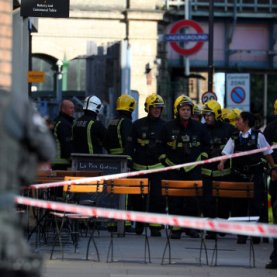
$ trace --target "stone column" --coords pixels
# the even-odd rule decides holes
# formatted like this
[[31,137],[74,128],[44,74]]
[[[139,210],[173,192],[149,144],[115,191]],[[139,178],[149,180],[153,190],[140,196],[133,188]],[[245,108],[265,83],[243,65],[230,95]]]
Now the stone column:
[[9,90],[11,89],[12,71],[12,0],[0,0],[0,89]]

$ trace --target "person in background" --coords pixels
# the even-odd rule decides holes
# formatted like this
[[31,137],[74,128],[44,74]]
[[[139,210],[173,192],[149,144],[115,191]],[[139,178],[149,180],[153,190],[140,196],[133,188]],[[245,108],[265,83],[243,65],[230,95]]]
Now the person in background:
[[45,123],[45,121],[34,109],[34,105],[21,93],[16,94],[11,92],[0,90],[0,138],[1,142],[0,147],[0,245],[1,258],[0,269],[0,277],[7,277],[13,276],[20,277],[36,277],[41,275],[42,260],[37,255],[33,255],[23,235],[23,231],[20,225],[15,203],[15,196],[21,192],[20,187],[32,184],[35,179],[39,165],[51,162],[55,156],[55,143],[52,135]]
[[104,144],[106,137],[107,130],[105,127],[97,117],[101,111],[103,106],[101,100],[97,96],[93,95],[86,97],[84,102],[83,109],[84,113],[81,117],[77,119],[73,126],[72,132],[73,148],[74,153],[99,154],[104,154]]
[[[274,152],[270,149],[263,152],[232,159],[232,177],[234,181],[248,182],[251,181],[254,183],[254,198],[250,205],[250,215],[259,216],[259,221],[263,223],[263,208],[265,196],[264,170],[264,164],[261,157],[265,158],[270,167],[274,167],[274,161],[271,154]],[[236,125],[238,131],[233,134],[226,144],[221,153],[225,155],[267,147],[269,147],[269,145],[262,133],[254,129],[255,119],[254,115],[252,113],[243,111],[237,120]],[[248,205],[247,201],[239,199],[235,199],[233,202],[232,216],[246,216]],[[237,243],[240,244],[246,244],[247,236],[238,236]],[[222,160],[218,165],[218,170],[224,170],[226,160]],[[253,243],[260,243],[260,238],[258,237],[252,237]]]
[[222,115],[222,120],[229,123],[235,127],[236,127],[236,121],[239,117],[241,112],[242,111],[236,108],[234,109],[225,109],[224,113]]
[[[209,134],[203,126],[203,124],[195,120],[191,119],[194,104],[188,96],[182,95],[174,101],[174,114],[175,118],[164,125],[160,134],[160,161],[166,166],[172,166],[197,161],[202,159],[202,157],[206,158],[210,143]],[[178,215],[199,216],[196,199],[177,197],[169,197],[169,213],[172,214]],[[191,166],[165,172],[166,180],[201,180],[201,167],[197,166]],[[183,231],[190,237],[199,237],[198,232],[192,229],[183,229],[173,225],[171,232],[171,239],[180,239]]]
[[[230,124],[226,122],[222,121],[222,111],[221,106],[218,102],[214,100],[207,101],[204,106],[202,111],[205,122],[204,126],[210,135],[210,147],[208,153],[209,158],[219,157],[223,148],[236,129]],[[216,217],[227,218],[229,217],[230,209],[230,204],[229,199],[225,199],[218,202],[218,210],[216,215],[216,202],[212,195],[212,181],[226,181],[230,180],[231,172],[231,166],[229,161],[228,163],[228,167],[226,162],[224,171],[219,171],[217,168],[217,163],[212,163],[206,164],[202,166],[202,174],[204,183],[203,212],[204,216],[212,218]],[[211,232],[207,232],[206,239],[216,239],[216,233]]]
[[[274,224],[277,224],[277,149],[273,149],[273,157],[275,164],[275,165],[271,170],[271,178],[269,186],[269,192],[271,196],[271,203],[273,210],[272,209],[273,213]],[[266,139],[271,146],[276,145],[277,145],[277,98],[274,103],[274,110],[275,120],[268,124],[265,129],[264,131],[264,135]],[[267,269],[277,269],[277,238],[273,239],[273,250],[270,256],[270,261],[266,266]]]
[[[116,103],[116,108],[117,114],[115,118],[111,121],[107,129],[107,133],[105,145],[109,154],[114,155],[123,155],[124,149],[126,145],[128,136],[129,136],[132,126],[132,112],[134,111],[136,103],[135,99],[129,95],[125,94],[118,97]],[[116,223],[113,222],[108,224],[108,230],[113,231],[117,230]],[[126,232],[131,230],[131,221],[125,221],[124,225]],[[129,196],[127,196],[125,204],[128,210],[128,200]]]
[[107,129],[106,146],[109,154],[118,155],[122,155],[127,141],[127,138],[131,130],[132,126],[132,112],[134,111],[136,103],[135,99],[129,95],[122,95],[118,97],[116,104],[117,115],[110,123]]
[[198,104],[194,104],[193,109],[193,113],[191,118],[197,121],[201,122],[202,118],[202,109],[200,105]]
[[[161,117],[162,112],[165,104],[163,99],[160,95],[153,93],[148,96],[145,101],[145,110],[147,116],[137,120],[133,124],[131,132],[128,138],[124,153],[129,156],[129,168],[135,171],[162,168],[163,166],[159,160],[159,153],[160,149],[157,140],[160,134],[161,129],[165,122]],[[149,211],[155,213],[164,213],[164,203],[163,198],[161,195],[161,182],[163,174],[160,173],[146,174],[145,177],[149,179],[150,187]],[[145,203],[142,202],[140,197],[130,195],[129,202],[130,210],[145,211]],[[162,236],[160,231],[162,227],[160,224],[154,224],[150,223],[149,225],[151,233],[151,236]],[[136,233],[141,234],[144,229],[144,224],[140,223],[136,223]]]
[[72,150],[72,129],[74,118],[75,107],[73,102],[69,100],[65,99],[66,100],[62,100],[58,117],[54,120],[54,124],[53,133],[56,143],[57,155],[52,165],[52,169],[56,169],[65,170],[70,166],[70,157]]

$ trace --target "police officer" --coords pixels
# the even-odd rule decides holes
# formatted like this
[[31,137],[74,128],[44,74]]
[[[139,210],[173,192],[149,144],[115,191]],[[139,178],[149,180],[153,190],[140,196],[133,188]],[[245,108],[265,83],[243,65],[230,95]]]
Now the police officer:
[[[274,167],[274,161],[271,155],[273,151],[272,150],[268,150],[261,153],[255,154],[232,159],[232,167],[233,175],[232,177],[234,181],[254,181],[254,201],[251,202],[251,208],[250,213],[253,215],[257,215],[260,217],[260,221],[263,221],[262,214],[265,196],[265,187],[263,174],[264,172],[264,165],[261,159],[264,156],[270,166]],[[225,146],[222,152],[224,154],[230,154],[257,149],[270,146],[269,145],[263,134],[253,128],[255,123],[255,118],[252,113],[243,111],[237,120],[236,125],[238,131],[234,133]],[[233,200],[234,207],[232,216],[243,216],[247,215],[247,202],[239,199],[240,200]],[[237,244],[245,244],[247,237],[243,236],[238,236]],[[224,170],[225,166],[224,167],[225,160],[222,160],[218,166],[218,170]],[[260,238],[252,237],[253,243],[259,243]]]
[[[205,121],[204,126],[210,135],[210,146],[208,154],[209,158],[219,157],[223,148],[229,139],[235,131],[235,128],[231,124],[222,121],[222,111],[221,106],[218,102],[214,100],[209,100],[204,106],[202,111]],[[217,170],[217,163],[213,163],[207,164],[202,167],[202,172],[204,184],[204,195],[203,212],[204,216],[209,217],[215,217],[228,218],[230,210],[228,199],[224,199],[223,201],[219,201],[218,206],[218,210],[219,214],[216,214],[216,204],[215,199],[212,198],[212,180],[225,181],[230,180],[231,173],[230,162],[226,163],[223,171]],[[208,232],[206,238],[210,239],[215,238],[215,233]]]
[[104,151],[104,143],[106,136],[107,131],[105,127],[97,118],[98,115],[102,109],[102,103],[100,99],[96,96],[93,95],[86,97],[83,107],[84,114],[78,119],[76,121],[73,126],[72,134],[73,142],[73,150],[75,153],[98,154],[102,154]]
[[134,111],[136,103],[135,99],[129,95],[122,95],[118,97],[116,104],[117,115],[110,123],[107,129],[107,135],[106,144],[109,154],[118,155],[123,154],[127,139],[132,127],[132,112]]
[[58,117],[54,121],[54,125],[53,132],[56,143],[57,155],[52,165],[52,169],[58,169],[65,170],[69,167],[70,163],[70,157],[72,150],[72,129],[74,118],[74,113],[75,109],[74,104],[72,101],[66,99],[61,102],[60,109]]
[[[182,95],[174,101],[174,112],[175,118],[164,125],[160,136],[161,144],[161,151],[160,160],[167,166],[192,162],[199,160],[203,157],[207,158],[207,153],[210,141],[208,133],[201,123],[191,119],[194,104],[188,96]],[[196,200],[192,199],[181,199],[181,197],[173,197],[169,199],[169,213],[180,215],[184,215],[199,216],[197,208]],[[181,180],[201,180],[201,167],[193,166],[185,167],[178,170],[167,171],[166,179]],[[177,227],[172,227],[171,238],[180,240],[182,229]],[[191,237],[197,237],[200,235],[194,230],[189,229],[184,231]]]
[[[163,167],[159,160],[159,147],[157,144],[157,138],[159,137],[161,129],[166,122],[160,118],[164,107],[164,99],[159,95],[153,93],[146,98],[145,103],[145,111],[147,116],[137,120],[133,124],[130,136],[128,137],[128,141],[126,147],[125,152],[129,157],[129,165],[132,170],[140,170],[155,169]],[[162,173],[157,174],[148,174],[144,176],[149,179],[150,185],[150,194],[149,211],[159,213],[164,212],[164,208],[163,199],[161,195],[161,185]],[[144,205],[137,196],[130,196],[129,201],[132,209],[141,211],[145,209]],[[161,236],[160,230],[162,226],[159,224],[154,224],[150,223],[149,225],[151,232],[151,236]],[[136,233],[141,235],[144,227],[142,223],[136,223]]]
[[[269,192],[271,196],[271,203],[273,208],[273,212],[274,222],[276,225],[277,221],[277,163],[277,149],[274,149],[272,154],[275,162],[275,166],[271,171],[271,178],[272,176],[269,186]],[[274,121],[267,125],[264,131],[264,135],[270,145],[277,145],[277,119],[274,120]],[[267,269],[277,269],[277,239],[273,239],[273,250],[270,256],[270,261],[266,266]],[[277,116],[277,98],[274,103],[274,115]]]
[[53,160],[55,156],[55,144],[52,136],[42,117],[34,110],[34,105],[20,94],[0,90],[0,139],[1,141],[0,148],[0,246],[1,259],[0,266],[0,277],[16,276],[18,277],[33,276],[35,277],[40,275],[41,267],[41,261],[37,256],[33,256],[23,236],[16,211],[14,198],[19,192],[20,186],[32,184],[35,178],[37,171],[38,162],[49,162]]

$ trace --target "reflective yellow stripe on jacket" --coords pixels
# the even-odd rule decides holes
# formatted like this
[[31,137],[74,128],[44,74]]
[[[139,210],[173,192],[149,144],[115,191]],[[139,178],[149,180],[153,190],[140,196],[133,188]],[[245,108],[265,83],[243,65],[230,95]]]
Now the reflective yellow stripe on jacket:
[[[191,166],[183,167],[183,170],[186,172],[188,172],[195,168],[197,165],[193,165]],[[172,166],[177,165],[175,164],[170,160],[167,158],[166,157],[165,162],[166,164],[170,166]],[[201,153],[196,160],[196,161],[200,161],[202,156],[205,154],[203,153]]]
[[201,171],[202,174],[206,176],[215,177],[217,177],[229,175],[231,174],[231,168],[224,169],[223,171],[217,170],[213,170],[215,171],[206,168],[202,168]]
[[93,124],[94,124],[94,123],[93,119],[92,121],[90,121],[87,127],[87,139],[89,154],[93,154],[94,151],[93,148],[91,133],[91,129]]

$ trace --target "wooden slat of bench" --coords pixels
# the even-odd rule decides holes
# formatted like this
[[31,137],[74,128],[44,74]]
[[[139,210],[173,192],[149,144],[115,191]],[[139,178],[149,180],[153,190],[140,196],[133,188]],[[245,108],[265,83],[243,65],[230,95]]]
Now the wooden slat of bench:
[[142,186],[148,186],[148,179],[146,178],[123,178],[119,179],[107,180],[106,182],[108,186]]
[[216,197],[234,198],[253,198],[254,196],[254,191],[252,190],[248,191],[236,190],[226,190],[220,189],[222,190],[213,189],[213,196]]
[[62,181],[65,179],[62,177],[52,177],[48,176],[50,177],[38,177],[35,179],[35,183],[46,183],[57,182]]
[[189,197],[193,197],[193,196],[197,197],[198,196],[202,196],[203,194],[202,190],[198,190],[191,188],[193,189],[185,189],[169,188],[171,189],[162,188],[162,195],[165,196],[181,196],[185,197],[185,196]]
[[93,180],[87,181],[83,183],[81,181],[82,179],[86,179],[90,177],[86,177],[72,176],[65,176],[64,179],[65,181],[69,181],[80,180],[79,182],[80,183],[75,185],[99,185],[104,184],[104,180]]
[[226,189],[245,190],[250,189],[248,190],[253,190],[254,188],[254,183],[252,182],[235,182],[217,181],[213,181],[213,187],[217,187],[219,189]]
[[91,193],[102,192],[104,187],[103,185],[69,185],[71,186],[66,185],[62,187],[65,192],[78,193]]
[[108,193],[121,194],[148,194],[149,192],[149,191],[148,187],[143,187],[143,191],[141,188],[142,187],[136,187],[132,186],[132,187],[117,186],[111,187],[113,186],[109,186],[107,187],[107,191]]
[[192,188],[196,187],[201,188],[203,187],[203,183],[202,180],[189,180],[184,181],[176,180],[162,180],[162,187],[167,188],[165,187],[172,188]]

